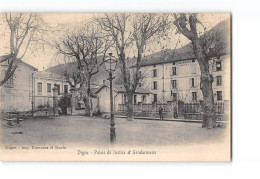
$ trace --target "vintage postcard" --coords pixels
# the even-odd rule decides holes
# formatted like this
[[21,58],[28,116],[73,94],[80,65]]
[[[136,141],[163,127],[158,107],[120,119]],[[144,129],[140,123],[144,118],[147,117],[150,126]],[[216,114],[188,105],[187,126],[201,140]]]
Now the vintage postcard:
[[1,113],[0,128],[0,160],[5,161],[231,161],[231,19],[231,13],[0,13],[0,75],[0,109]]

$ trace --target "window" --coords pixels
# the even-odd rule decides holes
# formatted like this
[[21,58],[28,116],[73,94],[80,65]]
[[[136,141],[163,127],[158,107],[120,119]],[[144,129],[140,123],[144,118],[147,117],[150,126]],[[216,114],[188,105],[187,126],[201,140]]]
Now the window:
[[42,83],[37,83],[37,89],[38,93],[41,93],[42,91]]
[[157,82],[155,80],[153,83],[153,89],[157,89],[158,85],[157,87]]
[[192,92],[192,99],[193,101],[197,101],[197,92]]
[[64,85],[64,93],[67,94],[68,92],[68,85]]
[[176,80],[172,80],[172,82],[171,80],[172,88],[177,88],[177,81]]
[[153,66],[154,67],[156,67],[155,63]]
[[192,63],[196,62],[195,61],[195,59],[192,59]]
[[191,87],[195,87],[195,79],[193,78],[191,78]]
[[173,62],[173,65],[175,65],[175,62]]
[[221,61],[217,61],[216,64],[216,71],[221,71],[222,70],[222,66]]
[[13,76],[11,76],[6,82],[5,84],[8,85],[13,85]]
[[157,94],[154,94],[154,102],[157,102]]
[[177,101],[177,93],[172,93],[173,99],[173,101]]
[[47,92],[51,92],[51,84],[49,83],[47,83]]
[[[5,83],[5,85],[12,86],[14,85],[13,81],[14,82],[13,78],[14,80],[13,76],[13,74]],[[6,74],[6,71],[3,71],[5,77]]]
[[217,100],[222,100],[222,91],[217,91]]
[[134,95],[134,104],[138,103],[137,102],[137,95]]
[[157,69],[153,69],[153,77],[157,77]]
[[222,85],[222,77],[221,76],[217,76],[217,86]]
[[58,90],[58,95],[60,95],[60,85],[58,84],[54,84],[55,88],[56,86]]
[[176,75],[176,67],[172,67],[172,75]]
[[146,103],[146,96],[144,94],[142,97],[142,102],[145,103]]

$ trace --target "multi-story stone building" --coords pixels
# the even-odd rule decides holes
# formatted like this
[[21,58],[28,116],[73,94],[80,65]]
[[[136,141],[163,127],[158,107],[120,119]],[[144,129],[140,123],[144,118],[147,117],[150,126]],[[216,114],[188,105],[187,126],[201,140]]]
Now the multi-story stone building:
[[[200,75],[201,77],[200,67],[194,54],[192,44],[190,43],[181,48],[174,50],[164,50],[147,56],[142,59],[140,63],[141,67],[140,74],[142,76],[140,86],[146,88],[152,92],[152,101],[164,103],[168,101],[175,101],[179,100],[185,102],[190,102],[204,100],[200,88]],[[215,101],[219,101],[230,100],[231,67],[230,46],[230,21],[227,20],[220,23],[207,32],[218,32],[218,39],[217,40],[222,42],[222,49],[219,50],[219,57],[209,61],[210,73],[214,76],[214,81],[212,85]]]
[[[168,101],[175,101],[179,100],[185,102],[191,102],[201,100],[203,100],[202,93],[200,89],[200,69],[199,65],[197,61],[194,57],[188,58],[179,58],[171,57],[165,58],[166,57],[153,60],[148,59],[141,62],[140,74],[144,77],[140,85],[148,89],[152,92],[152,101],[164,103]],[[230,54],[224,54],[218,59],[212,59],[210,62],[210,71],[214,78],[214,81],[212,85],[213,89],[214,97],[215,101],[230,100]]]

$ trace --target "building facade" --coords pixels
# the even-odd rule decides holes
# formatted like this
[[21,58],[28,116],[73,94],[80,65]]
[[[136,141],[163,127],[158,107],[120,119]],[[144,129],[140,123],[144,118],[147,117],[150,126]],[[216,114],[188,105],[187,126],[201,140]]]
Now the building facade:
[[[0,87],[0,108],[1,112],[20,111],[29,111],[32,109],[32,105],[33,83],[33,73],[38,70],[25,62],[20,62],[15,72],[12,77],[8,79],[8,80],[4,85]],[[8,67],[8,61],[4,62],[6,63],[1,63],[1,78],[3,78],[5,74]]]
[[[60,95],[64,94],[69,93],[70,89],[70,85],[66,81],[64,77],[50,72],[40,71],[36,68],[22,61],[21,61],[12,77],[2,86],[0,88],[0,112],[25,111],[31,111],[36,109],[39,107],[43,107],[48,105],[51,107],[53,104],[53,88],[55,85],[58,89],[58,94]],[[4,62],[6,63],[1,63],[0,69],[1,73],[1,78],[3,78],[5,74],[8,67],[8,61]]]
[[[144,76],[140,85],[141,86],[148,89],[152,92],[152,102],[166,103],[168,101],[172,101],[195,102],[203,99],[202,93],[200,89],[200,78],[201,74],[200,69],[198,62],[195,58],[190,58],[178,60],[173,59],[167,59],[167,62],[162,61],[158,63],[152,63],[156,61],[149,63],[141,64],[140,75]],[[230,59],[230,54],[222,55],[219,59],[212,59],[210,62],[210,73],[214,76],[214,81],[212,85],[213,89],[214,99],[215,101],[219,101],[230,100]]]
[[53,102],[53,90],[51,90],[55,87],[57,87],[58,91],[58,95],[61,97],[64,94],[68,94],[70,90],[70,86],[66,81],[65,77],[62,76],[51,72],[42,71],[38,71],[33,73],[34,86],[33,87],[33,99],[34,109],[35,109],[46,106],[51,106],[52,108]]
[[[94,111],[98,111],[102,113],[109,113],[110,111],[110,87],[104,84],[99,87],[94,93],[96,96],[96,98],[93,98],[93,107]],[[113,87],[113,95],[114,107],[114,111],[125,111],[126,109],[127,99],[126,92],[124,86],[120,85],[115,85],[115,87]],[[135,106],[142,104],[151,103],[151,92],[146,89],[141,88],[137,88],[133,96],[133,102]]]

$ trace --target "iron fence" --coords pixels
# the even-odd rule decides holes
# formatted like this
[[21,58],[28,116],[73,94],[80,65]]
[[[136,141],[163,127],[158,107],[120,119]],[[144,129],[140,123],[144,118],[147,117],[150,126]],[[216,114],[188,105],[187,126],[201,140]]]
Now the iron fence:
[[[156,103],[152,104],[134,104],[133,106],[133,110],[136,112],[157,112],[159,111],[159,107],[162,107],[164,112],[170,112],[171,110],[171,104],[163,104]],[[126,112],[127,111],[127,107],[126,104],[118,104],[118,111],[122,112]]]

